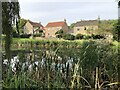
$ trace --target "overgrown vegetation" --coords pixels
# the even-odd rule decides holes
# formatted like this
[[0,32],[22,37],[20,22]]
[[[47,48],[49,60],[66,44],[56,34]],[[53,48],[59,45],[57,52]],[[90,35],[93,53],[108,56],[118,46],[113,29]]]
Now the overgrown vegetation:
[[74,40],[75,38],[75,36],[71,34],[65,34],[63,37],[63,39],[68,40]]
[[[3,87],[6,88],[23,88],[38,89],[43,88],[41,89],[47,88],[51,89],[54,88],[74,89],[72,88],[79,89],[90,89],[94,88],[99,89],[107,88],[110,90],[110,88],[113,89],[118,88],[118,73],[117,69],[118,59],[118,53],[117,48],[112,49],[110,44],[104,41],[86,41],[80,44],[81,43],[75,45],[75,42],[59,42],[59,45],[56,41],[50,42],[46,41],[46,42],[40,44],[40,43],[37,45],[46,45],[44,46],[48,48],[44,48],[40,46],[34,46],[34,47],[33,51],[31,47],[31,49],[28,53],[24,51],[20,53],[20,52],[16,51],[17,53],[16,55],[18,56],[19,62],[16,66],[16,70],[13,71],[12,69],[13,68],[8,65],[3,64],[4,69],[3,76]],[[30,65],[34,65],[31,67],[30,69]],[[79,47],[77,46],[80,45]],[[116,87],[113,86],[115,85]]]
[[[67,34],[62,37],[66,40],[62,40],[60,41],[54,40],[43,40],[25,39],[26,36],[23,36],[23,39],[17,38],[18,39],[14,38],[11,46],[11,39],[13,35],[13,30],[12,26],[16,24],[16,26],[15,33],[16,31],[18,36],[20,33],[18,29],[19,9],[19,3],[8,1],[10,2],[3,2],[2,9],[2,15],[3,19],[2,23],[3,27],[3,34],[5,34],[2,45],[3,47],[5,46],[6,47],[2,49],[6,51],[6,52],[2,54],[3,68],[3,78],[2,82],[3,90],[6,89],[38,89],[46,89],[44,88],[53,89],[57,89],[61,88],[68,89],[78,89],[82,90],[95,89],[95,90],[102,89],[115,90],[119,89],[120,83],[120,75],[119,48],[119,43],[115,41],[114,43],[112,42],[106,42],[108,41],[102,39],[97,41],[93,40],[89,40],[87,39],[92,37],[87,36],[79,35],[76,36],[76,39],[80,39],[84,38],[88,40],[68,41],[69,40],[74,40],[75,36],[70,34]],[[22,49],[20,48],[25,49],[23,51],[19,50],[20,51],[13,51],[13,52],[9,49]],[[119,33],[119,22],[116,26],[115,30]],[[95,38],[100,38],[99,34],[98,36],[92,36]],[[71,25],[71,28],[73,28],[73,25]],[[12,46],[12,48],[9,47]],[[115,35],[117,34],[116,32]],[[12,55],[9,54],[11,53]]]
[[64,33],[62,29],[60,30],[55,33],[57,39],[58,38],[62,38]]

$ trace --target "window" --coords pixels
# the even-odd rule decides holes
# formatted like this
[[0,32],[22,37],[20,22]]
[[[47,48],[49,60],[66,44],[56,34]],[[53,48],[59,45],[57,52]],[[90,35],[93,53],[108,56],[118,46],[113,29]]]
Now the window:
[[80,31],[79,27],[78,29],[77,27],[77,31]]
[[58,26],[56,29],[57,30],[59,30]]
[[47,29],[50,30],[50,28]]
[[93,26],[92,28],[91,26],[91,30],[94,30]]
[[48,37],[50,35],[48,32]]
[[86,30],[86,27],[84,27],[84,30]]

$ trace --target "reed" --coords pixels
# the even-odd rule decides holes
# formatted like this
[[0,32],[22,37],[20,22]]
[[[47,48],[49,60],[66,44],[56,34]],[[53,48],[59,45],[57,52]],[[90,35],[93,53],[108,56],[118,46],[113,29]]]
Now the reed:
[[[26,48],[31,51],[28,53],[24,53],[24,50],[21,54],[20,51],[17,55],[19,56],[19,61],[20,59],[18,70],[16,73],[12,72],[11,67],[6,65],[4,69],[3,67],[3,87],[6,88],[21,88],[42,89],[46,88],[51,89],[57,88],[57,89],[61,88],[70,89],[81,89],[79,90],[86,89],[100,89],[106,87],[112,87],[113,85],[117,85],[119,84],[118,79],[118,67],[117,69],[118,61],[118,52],[116,48],[111,48],[111,46],[109,43],[94,41],[71,41],[57,40],[59,41],[51,40],[37,40],[35,41],[31,39],[32,40],[27,39],[29,40],[20,40],[19,44],[23,44],[24,45],[20,47],[24,47],[27,45],[31,44],[30,49],[26,47]],[[22,67],[23,63],[26,63],[24,62],[28,61],[28,67],[27,65],[23,71]],[[34,64],[31,72],[28,68],[29,65],[32,65],[30,64]],[[16,38],[14,41],[13,39],[13,45],[18,43]],[[33,63],[38,62],[38,66]],[[5,59],[5,57],[2,58]]]

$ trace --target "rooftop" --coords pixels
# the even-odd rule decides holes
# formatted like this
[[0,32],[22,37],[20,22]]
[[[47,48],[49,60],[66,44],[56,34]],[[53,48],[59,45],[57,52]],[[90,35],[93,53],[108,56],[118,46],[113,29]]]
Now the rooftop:
[[31,23],[30,24],[36,27],[43,27],[44,29],[43,25],[40,24],[42,23],[31,22],[33,21],[27,20]]
[[67,22],[63,21],[59,21],[61,22],[50,22],[44,27],[55,27],[62,26]]
[[79,21],[75,23],[75,27],[80,26],[89,26],[94,25],[98,25],[99,21],[97,20],[83,20]]

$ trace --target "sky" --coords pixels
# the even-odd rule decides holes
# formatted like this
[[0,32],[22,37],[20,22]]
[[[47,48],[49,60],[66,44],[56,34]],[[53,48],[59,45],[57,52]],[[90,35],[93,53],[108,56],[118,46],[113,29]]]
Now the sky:
[[34,22],[41,22],[44,26],[49,22],[63,21],[65,18],[68,24],[69,25],[78,21],[83,20],[93,20],[98,18],[99,15],[100,17],[100,19],[104,20],[104,19],[108,20],[109,19],[117,19],[118,17],[118,9],[117,2],[114,0],[19,0],[21,10],[20,11],[21,18],[28,19]]

